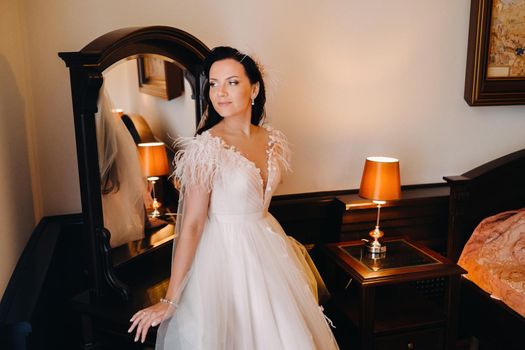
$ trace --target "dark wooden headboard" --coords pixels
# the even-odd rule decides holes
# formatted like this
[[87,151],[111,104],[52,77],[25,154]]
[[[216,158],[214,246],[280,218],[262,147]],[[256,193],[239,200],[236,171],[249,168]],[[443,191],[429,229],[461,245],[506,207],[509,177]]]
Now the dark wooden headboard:
[[475,228],[482,219],[503,211],[525,207],[525,149],[523,149],[486,163],[459,176],[448,176],[443,178],[450,184],[449,222],[447,250],[447,254],[450,259],[457,261],[465,244]]

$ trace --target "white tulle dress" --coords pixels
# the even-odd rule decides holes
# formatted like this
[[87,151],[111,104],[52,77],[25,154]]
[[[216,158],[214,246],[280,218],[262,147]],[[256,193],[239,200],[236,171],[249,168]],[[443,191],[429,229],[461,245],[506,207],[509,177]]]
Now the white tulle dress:
[[198,183],[208,188],[211,192],[208,216],[196,254],[177,308],[171,317],[162,323],[158,332],[157,349],[220,350],[278,350],[339,349],[308,281],[310,272],[305,269],[305,261],[283,231],[280,225],[268,212],[270,200],[281,178],[281,174],[289,168],[289,152],[285,137],[281,132],[267,126],[269,141],[267,148],[268,179],[265,189],[259,169],[238,151],[207,131],[188,141],[183,151],[177,155],[175,177],[183,184]]

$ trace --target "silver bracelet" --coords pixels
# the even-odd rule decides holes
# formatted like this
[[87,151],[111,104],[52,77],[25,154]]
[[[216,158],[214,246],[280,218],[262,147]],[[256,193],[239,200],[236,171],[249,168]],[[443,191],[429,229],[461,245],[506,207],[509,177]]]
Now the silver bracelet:
[[178,303],[172,300],[164,298],[161,298],[160,301],[161,303],[165,303],[175,307],[178,307]]

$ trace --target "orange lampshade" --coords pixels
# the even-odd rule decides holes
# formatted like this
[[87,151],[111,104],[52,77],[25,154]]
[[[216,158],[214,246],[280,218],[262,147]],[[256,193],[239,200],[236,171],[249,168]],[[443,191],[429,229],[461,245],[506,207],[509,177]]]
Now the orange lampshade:
[[138,144],[138,148],[142,166],[143,172],[146,177],[161,176],[169,174],[169,170],[165,145],[163,142],[152,142],[150,143],[142,143]]
[[400,179],[399,162],[396,158],[382,157],[367,157],[364,168],[360,187],[359,196],[363,198],[379,201],[395,200],[400,198]]

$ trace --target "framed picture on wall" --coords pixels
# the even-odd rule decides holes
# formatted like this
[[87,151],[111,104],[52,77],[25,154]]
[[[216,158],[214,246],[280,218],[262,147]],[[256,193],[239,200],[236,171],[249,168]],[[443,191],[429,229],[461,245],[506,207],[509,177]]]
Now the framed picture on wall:
[[471,6],[464,99],[470,106],[496,105],[506,105],[525,104],[525,0],[471,0]]
[[182,95],[184,89],[183,70],[175,64],[164,59],[160,56],[154,55],[139,55],[137,59],[139,90],[141,92],[168,100],[175,98]]

